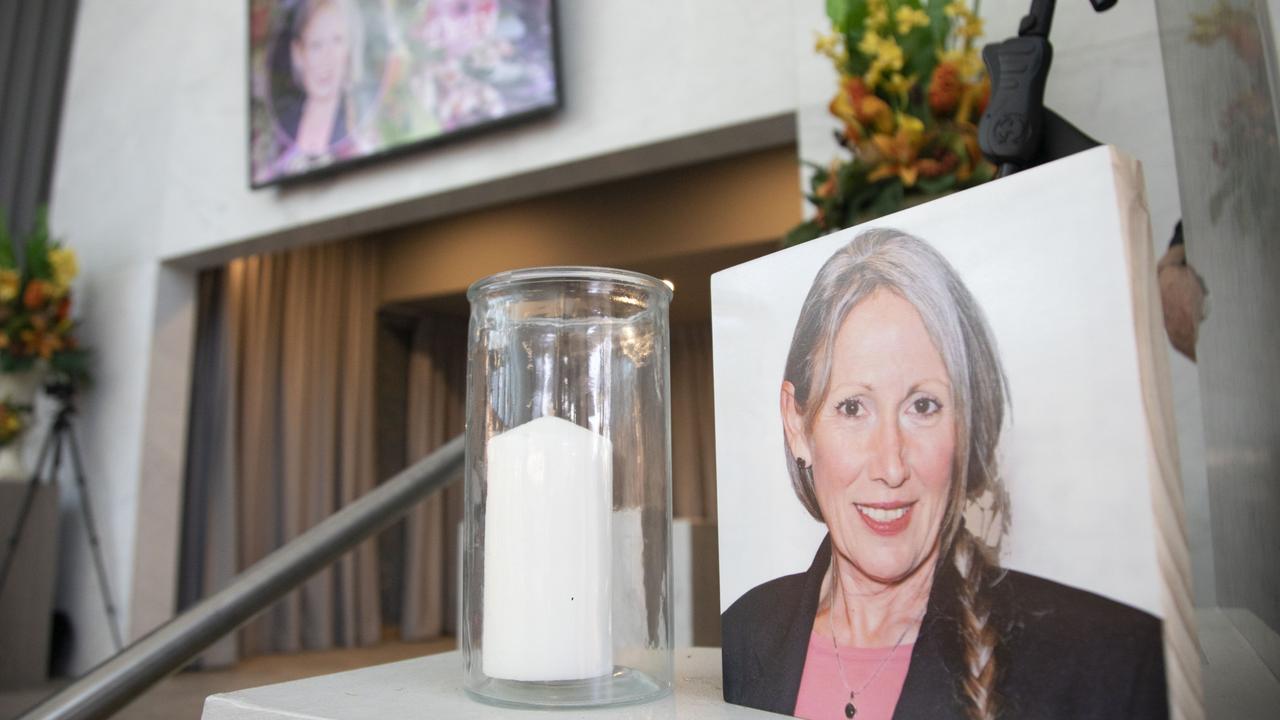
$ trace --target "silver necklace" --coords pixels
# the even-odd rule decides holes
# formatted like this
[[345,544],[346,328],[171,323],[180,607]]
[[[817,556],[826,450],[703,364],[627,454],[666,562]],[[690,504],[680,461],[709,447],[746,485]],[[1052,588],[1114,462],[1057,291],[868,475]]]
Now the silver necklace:
[[[833,649],[835,653],[842,683],[849,694],[849,699],[844,708],[845,717],[852,720],[858,710],[855,705],[856,697],[864,692],[877,677],[901,645],[912,625],[907,625],[897,639],[890,652],[886,654],[869,678],[855,691],[849,686],[836,638],[833,621],[836,579],[837,569],[833,566],[832,596],[828,616],[828,624],[832,637]],[[916,624],[922,623],[924,615],[924,611],[918,616]]]

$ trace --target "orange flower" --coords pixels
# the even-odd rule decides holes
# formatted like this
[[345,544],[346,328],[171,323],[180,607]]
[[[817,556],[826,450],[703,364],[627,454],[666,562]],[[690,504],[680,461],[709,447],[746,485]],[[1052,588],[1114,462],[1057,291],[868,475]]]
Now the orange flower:
[[62,349],[64,345],[63,338],[52,334],[46,334],[42,339],[38,353],[43,359],[47,360],[51,358],[53,354]]
[[69,317],[70,307],[70,296],[63,296],[57,304],[56,314],[56,318],[59,323],[63,322]]
[[829,198],[835,195],[838,188],[838,181],[837,174],[839,165],[834,161],[828,171],[828,176],[821,186],[819,186],[815,192],[816,196],[822,198]]
[[855,102],[859,101],[864,97],[870,94],[863,79],[859,76],[843,75],[841,79],[840,85],[842,93],[848,96],[850,100]]
[[843,76],[840,85],[840,89],[830,102],[828,108],[832,115],[841,120],[845,125],[845,136],[848,141],[855,143],[862,138],[862,128],[857,109],[862,99],[868,94],[861,78],[853,76]]
[[860,91],[861,79],[851,78],[858,81],[858,86],[854,86],[849,83],[850,78],[846,78],[840,83],[839,90],[830,102],[828,108],[832,115],[847,123],[857,122],[855,108],[857,103],[865,93],[865,89]]
[[859,125],[846,123],[844,127],[843,133],[836,131],[836,141],[848,149],[854,149],[864,138],[863,130]]
[[26,354],[38,355],[42,358],[47,360],[56,352],[64,346],[63,339],[55,334],[36,330],[23,330],[20,335]]
[[844,75],[840,83],[840,90],[828,105],[830,113],[845,123],[845,139],[854,144],[861,140],[866,129],[871,128],[878,132],[891,132],[895,123],[892,109],[885,101],[868,90],[862,77]]
[[943,151],[940,158],[921,158],[916,163],[920,176],[926,178],[933,178],[940,177],[949,173],[956,169],[960,161],[959,157],[955,153],[948,151]]
[[967,158],[962,157],[961,162],[956,174],[959,181],[965,181],[969,179],[974,171],[980,168],[985,168],[994,175],[994,169],[981,153],[975,129],[961,134],[966,152]]
[[892,131],[894,124],[894,115],[889,105],[879,97],[873,95],[869,95],[861,99],[857,107],[859,121],[865,126],[874,125],[875,130],[880,133],[886,133]]
[[917,157],[924,140],[922,123],[919,119],[902,114],[899,118],[899,128],[893,136],[883,133],[872,136],[872,142],[884,160],[867,177],[868,181],[873,182],[897,175],[906,187],[914,186],[918,178],[920,170],[918,166]]
[[33,279],[28,283],[23,295],[23,302],[26,308],[30,310],[34,310],[39,308],[44,304],[47,294],[46,283],[38,279]]
[[960,102],[963,85],[961,81],[959,72],[955,65],[949,62],[942,62],[935,67],[929,84],[928,97],[929,106],[936,113],[941,115],[952,112]]
[[907,187],[913,186],[917,180],[918,170],[915,166],[915,157],[909,146],[901,141],[901,137],[879,134],[871,138],[885,158],[884,162],[868,174],[868,181],[875,182],[896,175],[900,178]]

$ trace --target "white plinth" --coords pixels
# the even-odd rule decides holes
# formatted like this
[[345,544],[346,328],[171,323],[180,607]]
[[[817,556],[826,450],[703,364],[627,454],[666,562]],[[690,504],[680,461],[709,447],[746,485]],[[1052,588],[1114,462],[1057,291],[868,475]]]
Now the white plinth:
[[[555,720],[560,713],[494,707],[470,699],[462,689],[462,657],[458,651],[207,697],[202,720],[383,720],[389,718],[412,720],[416,718]],[[676,689],[674,695],[648,704],[564,713],[562,717],[588,717],[594,720],[640,720],[677,718],[699,720],[778,718],[778,715],[727,704],[722,701],[721,660],[719,648],[695,648],[676,652]]]

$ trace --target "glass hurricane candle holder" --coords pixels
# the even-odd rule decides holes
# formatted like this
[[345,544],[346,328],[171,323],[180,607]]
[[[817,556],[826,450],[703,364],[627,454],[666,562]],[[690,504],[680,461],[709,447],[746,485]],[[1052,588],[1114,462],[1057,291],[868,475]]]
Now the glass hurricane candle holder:
[[466,690],[475,698],[499,704],[546,707],[579,707],[641,702],[670,693],[673,673],[671,610],[671,483],[669,399],[669,288],[651,276],[602,268],[560,267],[522,270],[493,275],[471,286],[465,475],[463,645]]

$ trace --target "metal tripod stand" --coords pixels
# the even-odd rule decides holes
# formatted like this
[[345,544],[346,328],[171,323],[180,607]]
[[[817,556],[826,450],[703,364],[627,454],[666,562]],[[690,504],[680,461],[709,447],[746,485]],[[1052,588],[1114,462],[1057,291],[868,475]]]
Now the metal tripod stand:
[[58,480],[64,449],[70,457],[79,495],[79,504],[95,567],[109,627],[117,652],[123,647],[114,601],[109,587],[106,569],[89,498],[81,456],[72,426],[72,419],[75,413],[75,388],[69,383],[59,382],[48,385],[44,390],[59,403],[59,409],[41,446],[36,464],[30,477],[16,523],[8,539],[4,559],[0,563],[0,593],[5,586],[38,486],[42,481],[44,469],[49,465],[48,481],[55,484]]

